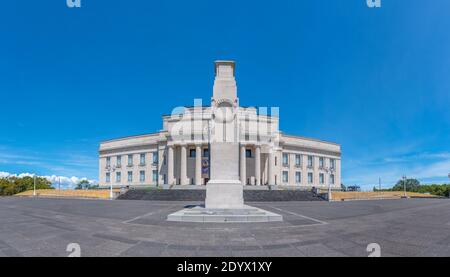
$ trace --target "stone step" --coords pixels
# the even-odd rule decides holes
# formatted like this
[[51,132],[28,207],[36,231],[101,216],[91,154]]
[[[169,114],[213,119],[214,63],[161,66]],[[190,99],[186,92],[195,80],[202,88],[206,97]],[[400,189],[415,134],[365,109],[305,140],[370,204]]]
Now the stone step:
[[267,222],[271,222],[282,221],[282,216],[262,209],[247,206],[243,209],[208,209],[201,207],[187,208],[168,215],[167,220],[177,222],[187,222],[210,223],[244,223]]

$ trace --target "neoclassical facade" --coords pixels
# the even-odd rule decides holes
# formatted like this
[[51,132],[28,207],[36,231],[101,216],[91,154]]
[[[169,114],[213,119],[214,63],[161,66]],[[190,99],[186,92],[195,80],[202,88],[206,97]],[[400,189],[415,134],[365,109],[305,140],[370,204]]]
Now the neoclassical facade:
[[[341,179],[341,150],[339,144],[304,137],[288,135],[278,131],[279,122],[278,109],[268,108],[240,107],[235,78],[235,63],[231,61],[216,61],[215,66],[215,77],[211,105],[203,106],[200,100],[194,100],[195,106],[175,110],[171,115],[163,116],[163,129],[157,133],[133,136],[105,141],[100,144],[99,155],[99,182],[101,186],[109,186],[120,187],[125,186],[206,185],[214,168],[210,164],[210,155],[209,147],[212,139],[222,138],[224,142],[231,141],[239,143],[239,178],[242,184],[253,186],[265,186],[270,185],[303,187],[301,188],[324,187],[340,188]],[[228,129],[227,124],[220,124],[227,121],[226,109],[227,105],[237,107],[234,120],[238,122],[233,129]],[[216,107],[224,107],[224,116],[219,117],[212,109]],[[233,99],[232,103],[226,103],[223,99]],[[228,166],[225,159],[222,166]]]

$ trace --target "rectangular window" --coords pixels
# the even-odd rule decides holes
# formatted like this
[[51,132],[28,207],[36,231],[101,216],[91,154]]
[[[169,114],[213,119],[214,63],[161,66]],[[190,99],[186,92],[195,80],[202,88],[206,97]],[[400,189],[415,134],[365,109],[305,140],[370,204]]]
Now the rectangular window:
[[319,157],[319,168],[324,168],[324,158],[323,157]]
[[283,166],[287,167],[288,165],[289,167],[289,154],[287,153],[283,153],[282,158]]
[[128,155],[128,166],[133,166],[133,155]]
[[301,182],[301,172],[296,172],[295,175],[297,185],[298,184],[302,183]]
[[116,159],[116,167],[120,168],[121,166],[121,156],[117,156]]
[[309,172],[311,173],[308,173],[308,183],[311,184],[313,183],[313,173]]
[[140,164],[141,166],[145,165],[145,161],[146,155],[144,154],[140,154]]
[[277,166],[277,157],[275,156],[274,158],[275,166]]
[[331,169],[335,169],[335,159],[330,159],[330,167]]
[[111,158],[109,157],[107,157],[106,160],[106,167],[110,167],[111,162]]
[[283,182],[284,183],[288,183],[289,181],[288,175],[288,171],[283,171],[283,176],[282,174]]
[[190,149],[189,152],[189,157],[194,158],[196,157],[196,149]]
[[297,154],[295,156],[295,163],[296,167],[301,167],[301,155]]
[[252,150],[250,149],[246,149],[246,158],[252,158]]
[[152,180],[155,185],[158,181],[158,172],[157,170],[153,170],[152,173]]
[[128,171],[127,181],[130,182],[134,181],[133,180],[133,176],[132,171]]
[[203,152],[203,157],[207,158],[208,156],[209,158],[209,149],[204,149]]
[[152,155],[152,163],[154,164],[158,164],[159,160],[158,152],[153,152]]
[[108,173],[110,172],[106,173],[106,178],[105,178],[107,183],[111,182],[110,181],[110,173]]
[[311,168],[313,167],[313,156],[308,156],[308,167]]
[[321,173],[319,175],[319,182],[320,184],[324,184],[324,175],[325,174]]
[[116,182],[119,183],[121,182],[121,172],[116,172]]
[[145,182],[145,171],[140,171],[140,176],[139,174],[140,178],[139,177],[140,181],[141,182]]
[[330,177],[330,183],[333,184],[335,183],[335,178],[334,174],[331,174]]

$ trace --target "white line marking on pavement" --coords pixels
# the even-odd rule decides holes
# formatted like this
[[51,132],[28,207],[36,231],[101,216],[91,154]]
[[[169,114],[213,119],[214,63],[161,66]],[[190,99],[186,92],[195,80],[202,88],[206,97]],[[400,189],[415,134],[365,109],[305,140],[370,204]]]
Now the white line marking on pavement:
[[[156,213],[161,212],[161,209],[159,209],[152,212],[147,213],[136,217],[122,222],[123,223],[130,224],[134,224],[130,222],[132,222],[139,219],[152,215]],[[178,205],[172,205],[168,207],[170,208],[162,209],[163,210],[169,210],[177,206]]]
[[328,224],[327,222],[323,221],[313,218],[306,216],[293,212],[289,211],[279,208],[272,206],[268,206],[276,210],[286,213],[296,216],[304,218],[310,220],[314,221],[321,224],[321,225]]
[[154,212],[150,212],[143,215],[138,216],[134,218],[124,221],[122,222],[125,223],[129,223],[136,220],[140,219],[144,217],[149,216],[157,212],[155,210]]

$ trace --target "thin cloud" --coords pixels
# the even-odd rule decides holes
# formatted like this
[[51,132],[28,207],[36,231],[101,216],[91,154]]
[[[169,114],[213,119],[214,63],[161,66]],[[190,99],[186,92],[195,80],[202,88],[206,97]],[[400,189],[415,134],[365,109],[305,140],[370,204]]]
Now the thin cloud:
[[[410,178],[415,178],[424,183],[432,182],[441,183],[449,183],[448,175],[450,172],[450,157],[449,153],[445,152],[443,153],[428,153],[413,155],[409,155],[397,160],[392,159],[388,162],[374,166],[367,166],[367,164],[362,163],[357,165],[350,171],[346,170],[343,179],[344,184],[349,185],[357,184],[370,189],[373,185],[377,185],[380,177],[385,187],[390,187],[396,183],[404,175]],[[425,160],[428,164],[422,164]]]
[[384,161],[388,163],[412,162],[417,161],[429,160],[442,159],[450,159],[450,153],[448,152],[442,152],[438,153],[423,153],[408,155],[390,157],[384,158]]
[[40,153],[13,149],[0,145],[0,165],[3,164],[7,166],[13,165],[30,167],[29,171],[37,171],[50,172],[62,176],[78,176],[88,174],[91,178],[96,176],[98,161],[96,155],[85,155],[69,152],[58,152],[51,155],[48,153]]

